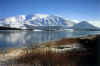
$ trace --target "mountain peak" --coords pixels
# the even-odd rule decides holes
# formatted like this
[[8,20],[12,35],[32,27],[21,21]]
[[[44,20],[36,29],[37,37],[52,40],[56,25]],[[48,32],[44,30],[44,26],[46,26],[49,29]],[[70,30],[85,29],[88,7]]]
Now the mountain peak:
[[85,24],[90,23],[86,21],[82,21],[79,23],[84,23]]

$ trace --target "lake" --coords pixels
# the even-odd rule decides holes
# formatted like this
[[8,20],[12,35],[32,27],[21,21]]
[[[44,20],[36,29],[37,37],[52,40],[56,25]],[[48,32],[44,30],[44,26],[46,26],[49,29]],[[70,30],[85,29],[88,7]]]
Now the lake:
[[38,45],[41,43],[55,40],[59,40],[63,38],[78,37],[79,37],[95,34],[100,34],[100,31],[67,31],[69,30],[63,31],[32,31],[24,30],[26,31],[22,30],[1,30],[0,33],[0,48],[17,48],[25,46]]

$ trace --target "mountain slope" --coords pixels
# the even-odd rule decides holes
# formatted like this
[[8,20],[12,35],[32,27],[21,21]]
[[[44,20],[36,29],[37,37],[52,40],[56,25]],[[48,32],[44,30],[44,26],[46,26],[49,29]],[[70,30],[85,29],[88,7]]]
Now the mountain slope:
[[80,30],[100,30],[100,28],[97,27],[93,25],[86,21],[83,21],[73,26],[73,29]]

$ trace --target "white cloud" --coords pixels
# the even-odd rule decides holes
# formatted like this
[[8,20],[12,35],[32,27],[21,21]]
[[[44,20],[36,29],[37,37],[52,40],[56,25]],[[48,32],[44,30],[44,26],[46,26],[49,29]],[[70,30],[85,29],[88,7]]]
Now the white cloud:
[[16,22],[16,18],[14,17],[10,17],[6,19],[6,22]]
[[93,21],[88,21],[95,26],[100,27],[100,20],[97,20]]
[[81,21],[74,19],[70,20],[74,22],[76,23],[79,23]]
[[49,16],[46,14],[36,14],[34,15],[41,18],[45,18]]

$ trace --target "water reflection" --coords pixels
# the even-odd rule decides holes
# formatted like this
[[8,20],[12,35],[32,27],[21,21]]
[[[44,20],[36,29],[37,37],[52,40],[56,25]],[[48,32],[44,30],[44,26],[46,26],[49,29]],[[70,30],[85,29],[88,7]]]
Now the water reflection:
[[46,42],[52,40],[58,40],[63,38],[76,37],[84,36],[90,34],[95,33],[93,34],[99,33],[100,33],[100,32],[93,32],[89,31],[91,32],[84,31],[78,32],[80,31],[72,31],[74,32],[70,31],[17,31],[11,30],[13,31],[0,31],[0,48],[16,47],[20,47],[24,45],[32,45],[33,44],[38,45],[42,42]]

